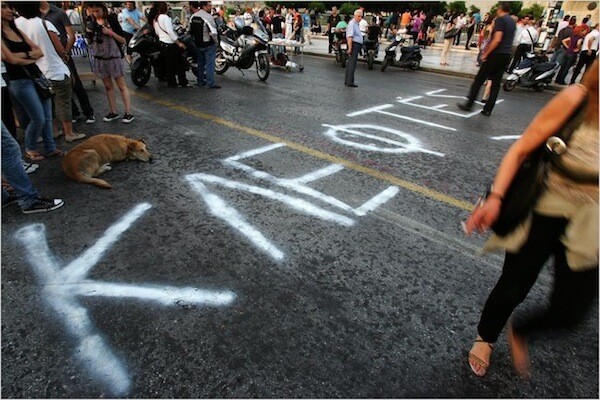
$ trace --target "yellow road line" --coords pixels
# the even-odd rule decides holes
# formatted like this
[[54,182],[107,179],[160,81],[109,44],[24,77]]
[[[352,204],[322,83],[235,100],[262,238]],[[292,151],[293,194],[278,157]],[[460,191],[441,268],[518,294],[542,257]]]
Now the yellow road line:
[[143,99],[156,103],[174,110],[222,125],[268,141],[279,143],[283,143],[288,147],[299,152],[312,156],[316,158],[343,165],[349,169],[360,172],[378,179],[406,189],[437,201],[448,204],[463,210],[472,211],[474,206],[470,203],[450,196],[417,184],[357,163],[332,155],[314,149],[262,131],[244,126],[234,122],[178,104],[146,94],[132,91],[132,94]]

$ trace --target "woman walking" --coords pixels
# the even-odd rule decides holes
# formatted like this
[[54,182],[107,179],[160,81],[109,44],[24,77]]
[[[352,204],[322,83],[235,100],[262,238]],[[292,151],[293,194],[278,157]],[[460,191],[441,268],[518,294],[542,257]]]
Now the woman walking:
[[[14,11],[9,6],[7,2],[2,2],[1,7],[2,31],[2,59],[5,63],[9,82],[9,90],[13,100],[27,121],[21,121],[25,127],[25,157],[34,162],[43,160],[47,157],[61,156],[65,153],[57,148],[53,135],[52,118],[52,99],[48,97],[44,98],[37,92],[34,77],[43,76],[35,61],[43,57],[42,50],[15,26],[14,19]],[[37,149],[39,136],[42,136],[45,155],[41,154]]]
[[176,88],[178,84],[182,87],[188,87],[189,83],[186,77],[185,62],[181,51],[186,49],[185,44],[179,40],[178,36],[174,31],[171,17],[167,16],[168,6],[166,2],[159,2],[157,5],[157,16],[153,23],[154,31],[158,35],[161,46],[161,50],[165,63],[168,87],[172,88]]
[[91,20],[86,29],[88,39],[92,44],[92,49],[94,56],[93,71],[95,75],[102,79],[106,90],[110,111],[102,120],[106,122],[110,122],[119,118],[117,111],[113,79],[120,91],[125,110],[122,122],[129,123],[133,121],[134,117],[131,113],[131,103],[130,94],[125,79],[125,74],[120,46],[125,43],[125,38],[118,34],[122,31],[115,14],[109,15],[106,7],[103,3],[97,2],[93,2],[88,5],[91,17]]
[[456,26],[454,17],[453,19],[450,19],[446,25],[444,32],[444,41],[443,48],[440,59],[440,66],[449,66],[448,59],[451,51],[452,45],[455,39],[454,36],[446,37],[450,32],[454,30]]
[[554,285],[549,307],[520,319],[508,326],[508,338],[515,367],[522,376],[529,375],[529,361],[526,337],[533,332],[561,328],[569,328],[581,321],[597,294],[598,284],[598,155],[598,60],[596,60],[580,84],[570,86],[557,95],[540,111],[520,138],[510,149],[503,159],[494,181],[493,189],[484,202],[475,209],[465,225],[468,234],[475,230],[482,232],[494,224],[498,217],[504,197],[522,162],[562,128],[567,121],[572,121],[574,112],[582,107],[582,121],[572,129],[567,152],[560,157],[559,167],[552,167],[546,181],[545,189],[534,207],[533,215],[523,224],[505,237],[492,236],[486,245],[486,250],[503,249],[506,253],[502,275],[487,300],[478,327],[478,335],[469,353],[469,364],[476,376],[484,376],[488,370],[493,346],[514,309],[524,300],[547,259],[554,255]]

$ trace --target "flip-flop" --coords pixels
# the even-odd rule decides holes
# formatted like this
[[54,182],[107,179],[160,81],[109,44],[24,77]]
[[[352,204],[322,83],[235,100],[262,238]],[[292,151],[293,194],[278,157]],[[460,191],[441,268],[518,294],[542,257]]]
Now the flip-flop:
[[42,155],[38,153],[32,153],[26,152],[25,155],[25,157],[29,160],[34,162],[39,161],[45,160],[45,157]]
[[45,156],[48,157],[61,157],[65,155],[66,153],[66,152],[62,150],[57,149],[52,152],[46,154]]
[[[468,357],[469,365],[471,369],[476,376],[481,377],[485,376],[489,367],[489,363],[487,363],[476,356],[470,352],[469,351]],[[483,373],[479,374],[471,364],[471,362],[475,363],[476,364],[483,369]],[[494,349],[494,345],[481,339],[478,339],[474,341],[476,342],[483,343],[489,344],[488,345],[492,350]]]

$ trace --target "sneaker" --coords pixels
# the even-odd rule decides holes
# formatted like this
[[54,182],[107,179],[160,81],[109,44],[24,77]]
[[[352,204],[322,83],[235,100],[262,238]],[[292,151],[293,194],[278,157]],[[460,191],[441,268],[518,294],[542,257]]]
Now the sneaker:
[[91,116],[86,117],[85,123],[88,124],[92,124],[96,122],[95,118],[92,114]]
[[115,120],[119,118],[119,115],[111,112],[112,113],[107,114],[103,119],[104,122],[110,122]]
[[39,167],[39,165],[38,164],[26,162],[25,160],[22,160],[22,164],[24,169],[27,174],[30,174],[36,171]]
[[2,203],[2,208],[4,208],[10,205],[11,204],[16,203],[18,200],[18,198],[15,192],[13,191],[7,193],[9,193],[9,194],[8,198],[4,201]]
[[129,113],[125,113],[123,117],[122,122],[127,124],[133,121],[136,118],[133,115]]
[[25,214],[30,214],[34,213],[47,212],[55,210],[63,206],[64,204],[63,200],[59,199],[49,199],[38,197],[33,204],[26,208],[21,210]]

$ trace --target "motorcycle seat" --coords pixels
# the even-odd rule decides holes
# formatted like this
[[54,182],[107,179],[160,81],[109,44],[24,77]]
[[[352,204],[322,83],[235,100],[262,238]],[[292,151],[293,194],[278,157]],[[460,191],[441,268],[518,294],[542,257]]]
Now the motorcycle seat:
[[556,63],[546,62],[547,63],[543,63],[537,64],[533,66],[533,70],[536,72],[546,72],[551,70],[554,68],[555,68]]
[[406,46],[401,48],[402,55],[403,54],[404,54],[416,51],[416,50],[420,50],[420,48],[418,45],[414,45],[412,46]]

